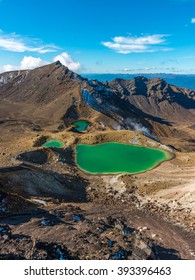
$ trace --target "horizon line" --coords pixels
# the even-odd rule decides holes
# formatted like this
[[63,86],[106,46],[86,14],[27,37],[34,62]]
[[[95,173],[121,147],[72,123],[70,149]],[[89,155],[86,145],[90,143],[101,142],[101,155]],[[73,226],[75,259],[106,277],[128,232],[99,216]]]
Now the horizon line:
[[104,72],[100,73],[87,73],[81,72],[83,73],[79,73],[79,75],[119,75],[117,74],[122,75],[154,75],[158,74],[159,76],[159,74],[172,75],[195,75],[195,73],[174,73],[168,72],[170,73],[163,72],[147,73],[140,72],[130,73],[123,73],[119,72],[113,73],[107,72],[109,73]]

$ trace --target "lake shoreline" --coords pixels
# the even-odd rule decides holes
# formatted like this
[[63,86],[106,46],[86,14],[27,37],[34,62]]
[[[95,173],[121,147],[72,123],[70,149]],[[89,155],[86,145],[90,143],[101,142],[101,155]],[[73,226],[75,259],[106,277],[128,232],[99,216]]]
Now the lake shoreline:
[[[109,175],[125,174],[130,175],[138,174],[146,172],[158,167],[160,164],[166,161],[173,160],[171,159],[175,158],[175,154],[172,153],[161,149],[143,146],[137,145],[128,144],[124,143],[116,142],[105,142],[107,143],[103,143],[94,145],[78,144],[75,148],[75,162],[78,168],[83,172],[88,175],[100,175],[104,176]],[[138,171],[131,171],[133,172],[125,171],[118,171],[100,172],[94,172],[88,171],[84,168],[78,162],[78,151],[77,149],[82,146],[94,147],[97,146],[106,145],[108,144],[117,144],[125,146],[136,147],[139,149],[140,148],[146,148],[147,150],[158,151],[162,151],[160,152],[164,153],[165,159],[164,159],[159,162],[155,162],[145,170],[145,168]]]

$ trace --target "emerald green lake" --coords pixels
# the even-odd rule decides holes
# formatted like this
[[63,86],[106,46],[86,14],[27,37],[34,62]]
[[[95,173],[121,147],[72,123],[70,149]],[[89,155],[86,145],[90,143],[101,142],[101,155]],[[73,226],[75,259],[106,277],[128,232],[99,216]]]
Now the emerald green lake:
[[151,169],[155,167],[164,161],[171,159],[173,156],[173,154],[163,150],[133,145],[111,142],[106,143],[93,145],[80,144],[76,146],[76,162],[79,168],[88,173],[95,174],[102,174],[125,173],[134,174],[146,171]]
[[45,147],[49,147],[62,148],[64,146],[63,142],[59,140],[52,139],[47,141],[41,146]]
[[84,120],[80,120],[72,123],[75,127],[76,130],[79,131],[83,131],[87,130],[88,127],[90,123],[88,121]]

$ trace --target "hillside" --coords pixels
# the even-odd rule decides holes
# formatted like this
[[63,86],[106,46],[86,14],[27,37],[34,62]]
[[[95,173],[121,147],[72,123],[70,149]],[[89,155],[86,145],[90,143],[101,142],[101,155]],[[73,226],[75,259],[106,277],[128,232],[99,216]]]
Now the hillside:
[[139,76],[130,80],[116,79],[110,82],[109,85],[114,91],[119,92],[129,105],[130,106],[134,106],[142,115],[142,112],[151,116],[163,119],[168,122],[195,122],[195,91],[190,90],[170,85],[161,79],[148,79],[144,77]]
[[193,124],[195,121],[195,92],[190,90],[177,87],[167,84],[163,79],[149,79],[142,77],[137,77],[130,80],[116,79],[108,83],[102,83],[95,80],[89,81],[73,72],[58,62],[32,70],[16,71],[0,74],[0,95],[1,99],[0,110],[0,121],[4,124],[12,123],[16,122],[33,129],[50,129],[55,130],[59,127],[64,128],[68,127],[72,121],[81,118],[92,118],[94,122],[103,122],[106,127],[117,129],[131,129],[151,132],[158,136],[159,131],[165,131],[165,136],[170,133],[171,128],[174,123],[178,124],[184,123]]
[[150,79],[154,79],[159,78],[164,80],[169,84],[175,85],[175,86],[188,89],[195,90],[195,74],[183,74],[153,73],[137,73],[133,74],[117,73],[112,74],[106,73],[108,74],[84,74],[84,76],[90,80],[98,80],[102,82],[106,82],[106,81],[110,82],[116,79],[130,80],[138,76],[143,76],[146,78]]
[[[33,70],[16,71],[0,74],[0,145],[0,214],[1,220],[0,229],[0,259],[125,259],[178,259],[195,258],[193,238],[194,218],[194,153],[194,92],[167,84],[164,80],[139,77],[129,80],[117,79],[109,83],[103,83],[96,80],[88,80],[71,71],[60,63],[56,62]],[[116,142],[160,149],[174,153],[171,158],[147,172],[132,174],[89,174],[82,171],[77,164],[75,155],[77,144],[95,145],[107,142]],[[59,140],[62,144],[61,148],[41,146],[48,140]],[[74,121],[88,122],[87,129],[78,131],[72,123]],[[109,157],[115,162],[115,154]]]

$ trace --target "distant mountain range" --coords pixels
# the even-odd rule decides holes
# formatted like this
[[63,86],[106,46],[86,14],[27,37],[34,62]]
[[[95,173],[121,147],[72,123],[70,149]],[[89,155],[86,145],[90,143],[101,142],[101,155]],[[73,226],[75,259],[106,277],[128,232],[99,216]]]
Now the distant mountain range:
[[163,79],[169,84],[170,84],[181,87],[186,88],[193,90],[195,90],[195,74],[188,75],[186,74],[167,74],[163,73],[149,74],[138,73],[136,74],[83,74],[83,76],[89,79],[96,79],[99,81],[103,82],[107,81],[109,82],[117,78],[119,78],[127,80],[131,79],[137,76],[143,76],[150,79],[157,78]]

